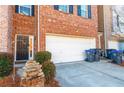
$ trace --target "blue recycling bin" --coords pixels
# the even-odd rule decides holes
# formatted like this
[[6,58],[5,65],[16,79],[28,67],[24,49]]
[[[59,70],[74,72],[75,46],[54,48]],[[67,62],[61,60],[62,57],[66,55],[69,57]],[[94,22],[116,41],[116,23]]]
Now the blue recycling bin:
[[117,56],[117,51],[111,51],[111,58],[113,63],[116,63],[117,59],[116,60]]
[[95,61],[100,61],[100,55],[99,54],[95,54]]
[[123,52],[121,51],[119,51],[115,50],[117,51],[113,50],[111,53],[111,58],[113,61],[112,62],[116,64],[121,64],[122,62],[122,56]]
[[117,64],[121,64],[122,63],[122,59],[123,53],[122,51],[118,51],[116,61]]
[[107,56],[105,56],[109,59],[112,59],[112,51],[116,51],[116,49],[106,49]]
[[95,57],[93,52],[91,50],[87,50],[85,51],[86,55],[86,61],[91,62],[95,61]]
[[97,49],[99,48],[95,49],[90,49],[94,55],[94,61],[100,61],[101,53],[101,49]]
[[92,62],[95,61],[100,61],[101,51],[101,49],[90,49],[85,51],[86,53],[86,61]]

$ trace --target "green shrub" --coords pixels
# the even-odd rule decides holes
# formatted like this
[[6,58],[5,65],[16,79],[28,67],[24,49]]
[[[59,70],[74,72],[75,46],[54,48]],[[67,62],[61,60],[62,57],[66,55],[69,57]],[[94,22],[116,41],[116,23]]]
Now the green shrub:
[[12,54],[10,53],[0,53],[0,58],[3,57],[7,58],[7,60],[8,58],[11,64],[12,64],[14,60],[14,58]]
[[40,51],[42,52],[37,52],[35,56],[35,60],[41,64],[46,61],[52,60],[51,59],[51,53],[47,51]]
[[52,62],[48,61],[46,63],[45,61],[42,65],[42,69],[44,73],[46,81],[46,83],[48,83],[54,79],[56,73],[56,69],[54,64]]
[[12,70],[12,56],[10,54],[2,53],[4,54],[0,54],[0,77],[2,77],[6,76],[10,74]]
[[56,71],[55,73],[56,70],[55,65],[50,61],[51,59],[51,53],[47,51],[40,51],[42,52],[37,52],[35,56],[35,58],[36,62],[40,62],[38,63],[42,64],[42,69],[44,73],[46,81],[46,83],[48,83],[54,79],[55,75]]

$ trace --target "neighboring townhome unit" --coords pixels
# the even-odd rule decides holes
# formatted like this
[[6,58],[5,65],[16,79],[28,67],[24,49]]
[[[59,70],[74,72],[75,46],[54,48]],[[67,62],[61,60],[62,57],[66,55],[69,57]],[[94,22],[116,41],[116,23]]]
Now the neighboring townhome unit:
[[124,47],[124,38],[123,34],[120,29],[121,29],[121,26],[119,26],[120,24],[118,18],[119,20],[119,15],[121,15],[117,12],[121,12],[123,11],[119,11],[115,9],[120,7],[119,6],[103,5],[99,5],[98,8],[98,30],[99,36],[98,34],[99,40],[99,45],[100,47],[98,48],[107,49],[111,49],[124,50],[123,45]]
[[11,52],[11,36],[10,36],[12,29],[12,10],[11,6],[5,5],[3,6],[2,4],[0,7],[0,52]]

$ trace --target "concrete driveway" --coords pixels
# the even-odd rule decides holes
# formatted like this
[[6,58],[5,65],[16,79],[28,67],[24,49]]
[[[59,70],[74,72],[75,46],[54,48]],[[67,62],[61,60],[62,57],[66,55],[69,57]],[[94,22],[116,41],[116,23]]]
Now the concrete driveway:
[[83,61],[81,62],[64,63],[62,64],[56,64],[57,73],[56,75],[56,79],[59,81],[60,85],[60,86],[65,87],[124,87],[124,67],[121,67],[121,66],[110,63],[109,63],[106,61],[103,60],[99,62],[95,62],[91,63]]

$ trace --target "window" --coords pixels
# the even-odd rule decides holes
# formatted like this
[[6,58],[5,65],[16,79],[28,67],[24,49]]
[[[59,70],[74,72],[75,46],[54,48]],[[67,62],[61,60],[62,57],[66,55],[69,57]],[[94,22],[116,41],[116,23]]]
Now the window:
[[73,5],[54,5],[54,9],[57,10],[62,11],[68,13],[73,14]]
[[81,16],[87,18],[91,18],[91,6],[89,5],[78,5],[77,8],[77,12],[78,16]]
[[29,16],[34,16],[34,6],[32,5],[18,5],[20,6],[16,5],[16,13],[18,13],[23,14]]
[[59,5],[59,11],[69,12],[68,11],[67,9],[68,9],[67,6],[68,5]]
[[88,13],[87,9],[88,10],[86,5],[81,5],[81,16],[86,17],[87,17],[87,13],[88,15],[87,11]]

